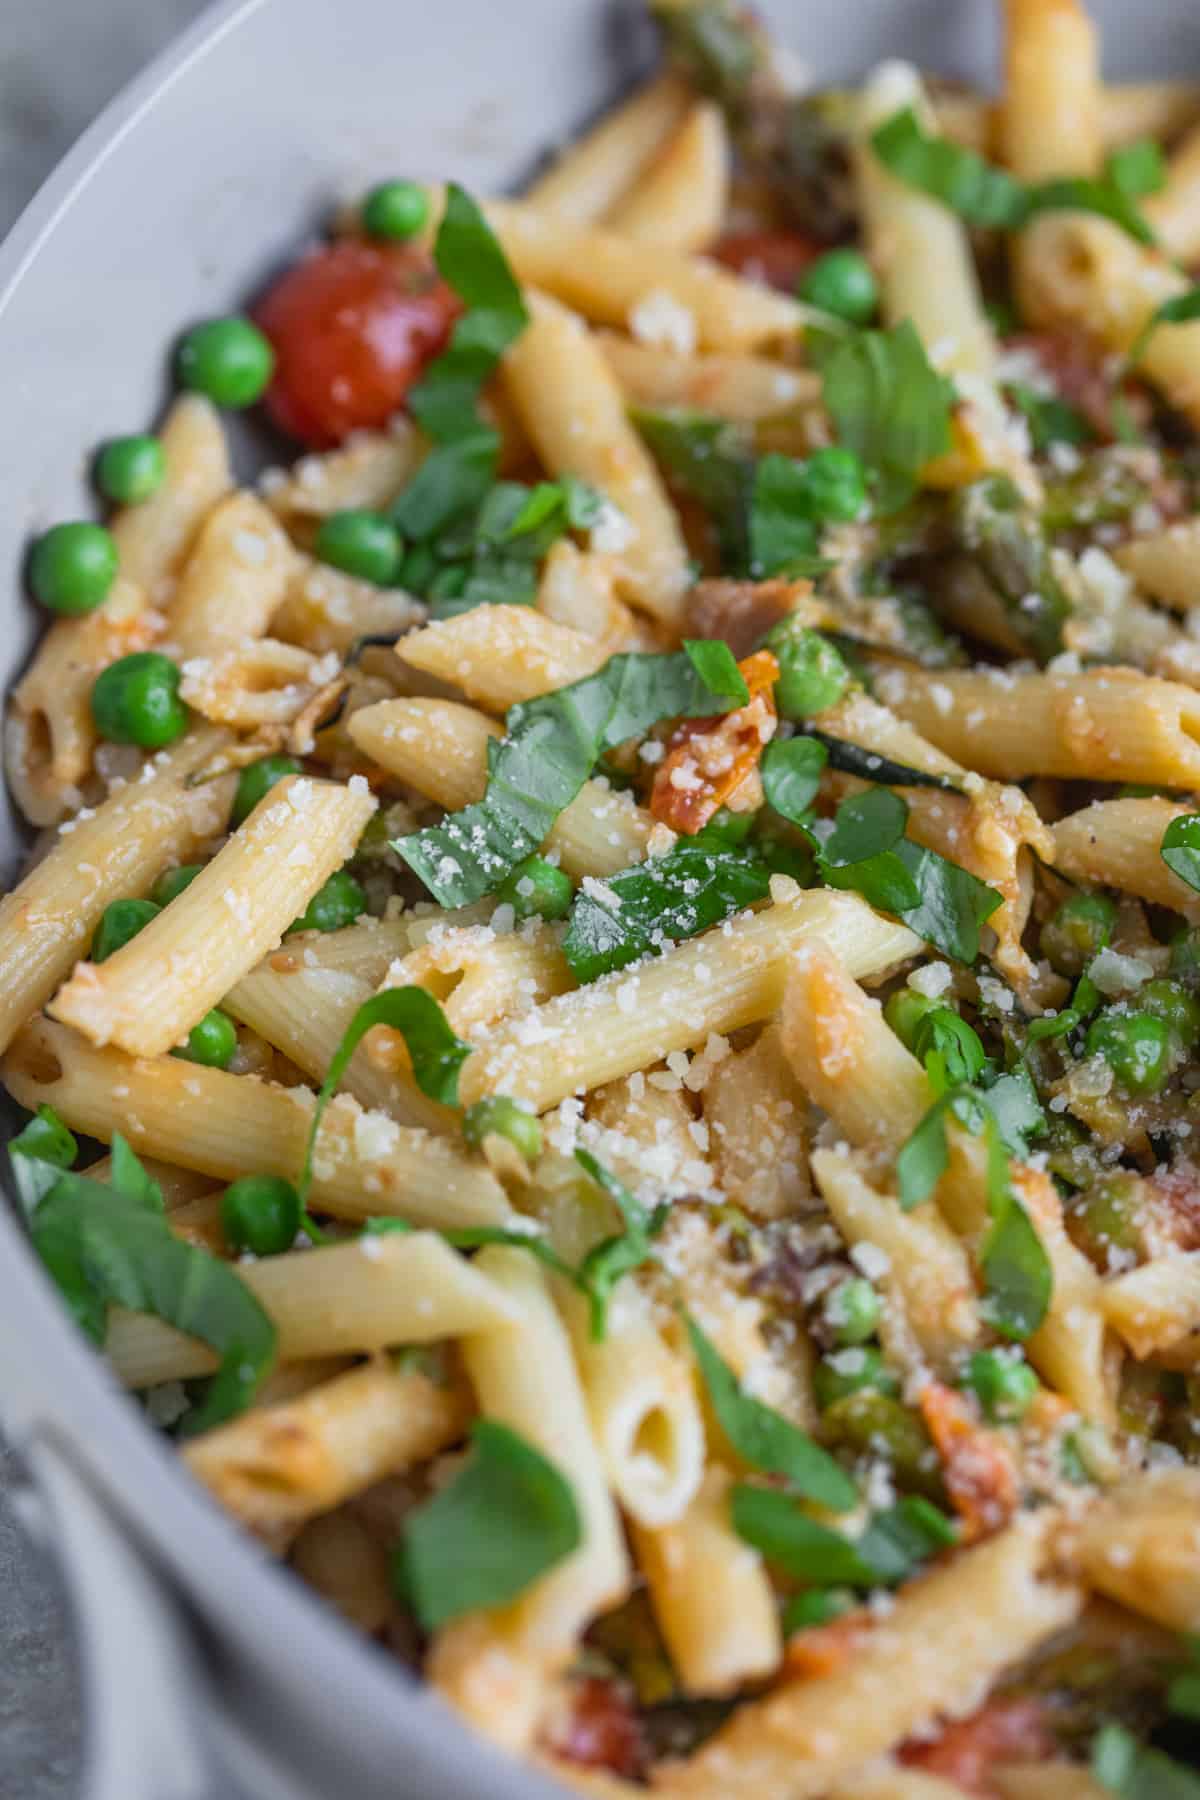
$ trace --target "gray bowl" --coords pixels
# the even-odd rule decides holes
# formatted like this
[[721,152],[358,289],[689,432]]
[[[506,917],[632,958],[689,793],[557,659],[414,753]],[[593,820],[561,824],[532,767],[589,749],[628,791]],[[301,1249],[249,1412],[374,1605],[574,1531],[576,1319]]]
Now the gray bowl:
[[[40,623],[21,596],[19,571],[28,534],[91,507],[85,461],[100,438],[143,427],[165,401],[167,346],[188,320],[238,305],[321,224],[335,200],[388,173],[457,178],[478,192],[505,188],[622,91],[653,54],[652,36],[636,13],[579,0],[441,0],[429,8],[387,0],[226,0],[108,108],[29,209],[0,254],[0,560],[11,594],[0,662],[7,683],[21,668]],[[552,1790],[472,1738],[432,1699],[272,1565],[195,1488],[72,1327],[7,1208],[0,1204],[0,1411],[43,1495],[42,1520],[68,1571],[89,1698],[88,1773],[91,1800],[199,1800],[202,1795],[420,1797],[514,1799]],[[883,55],[902,54],[944,72],[991,83],[996,49],[992,0],[766,0],[776,30],[824,78],[848,77]],[[1200,12],[1186,0],[1101,1],[1111,75],[1200,72]],[[20,862],[21,832],[8,812],[0,852],[10,870]],[[248,431],[238,448],[248,473],[262,448]]]

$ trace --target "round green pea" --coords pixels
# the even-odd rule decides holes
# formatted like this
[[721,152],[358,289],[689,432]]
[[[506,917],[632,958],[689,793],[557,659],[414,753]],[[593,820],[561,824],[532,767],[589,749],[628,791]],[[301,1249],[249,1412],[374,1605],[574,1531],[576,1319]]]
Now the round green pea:
[[242,409],[259,401],[274,373],[275,355],[269,340],[251,321],[238,315],[201,322],[184,335],[176,351],[176,374],[182,388],[202,393],[220,408]]
[[863,466],[857,455],[850,449],[831,445],[811,453],[805,464],[805,483],[812,512],[818,519],[836,522],[851,522],[860,516],[866,503],[867,495]]
[[1139,1251],[1143,1242],[1142,1221],[1145,1214],[1140,1178],[1131,1172],[1117,1169],[1107,1172],[1070,1200],[1065,1210],[1066,1223],[1074,1242],[1102,1269],[1108,1269],[1111,1251]]
[[856,325],[865,326],[874,315],[879,303],[878,283],[869,263],[861,253],[851,248],[839,248],[825,253],[810,266],[801,279],[798,289],[799,297],[813,306]]
[[1200,1039],[1200,1000],[1193,996],[1181,982],[1160,978],[1146,983],[1138,993],[1139,1006],[1163,1021],[1184,1049],[1192,1049]]
[[177,739],[187,729],[188,713],[179,697],[180,671],[175,663],[161,652],[141,651],[125,656],[102,671],[92,688],[91,709],[99,735],[112,742],[134,744],[146,749],[159,749]]
[[281,1177],[268,1175],[250,1175],[234,1180],[221,1198],[221,1218],[224,1234],[231,1248],[261,1256],[279,1254],[291,1247],[300,1228],[301,1210],[298,1194],[292,1183]]
[[1170,1072],[1172,1057],[1172,1034],[1164,1021],[1150,1012],[1110,1010],[1100,1014],[1089,1027],[1085,1042],[1087,1056],[1099,1055],[1109,1064],[1119,1084],[1134,1095],[1152,1094],[1161,1088]]
[[1040,937],[1041,951],[1057,972],[1068,977],[1077,977],[1095,954],[1109,942],[1117,920],[1116,904],[1104,894],[1079,891],[1069,896],[1043,928]]
[[842,696],[851,680],[850,672],[836,647],[817,632],[785,618],[766,635],[766,647],[775,653],[781,672],[775,684],[775,698],[780,715],[792,721],[805,719],[835,704]]
[[852,1591],[844,1588],[809,1588],[793,1596],[785,1606],[782,1623],[786,1635],[826,1624],[853,1609],[858,1603]]
[[430,205],[427,193],[421,186],[411,181],[398,179],[379,184],[371,189],[366,196],[362,208],[362,222],[369,236],[380,239],[404,241],[413,238],[423,230],[430,217]]
[[164,872],[156,881],[151,889],[150,898],[158,907],[164,907],[168,905],[184,891],[201,871],[202,865],[183,865]]
[[472,1104],[465,1112],[462,1123],[464,1141],[473,1148],[480,1148],[487,1136],[497,1135],[509,1141],[527,1161],[532,1163],[540,1155],[542,1147],[542,1131],[538,1119],[532,1112],[507,1096],[498,1095],[487,1097]]
[[28,1121],[12,1145],[32,1157],[63,1169],[71,1169],[79,1152],[77,1141],[64,1122],[51,1106],[42,1104]]
[[134,938],[161,911],[161,906],[152,899],[139,899],[129,898],[111,902],[105,909],[94,933],[90,951],[90,961],[100,964]]
[[886,1365],[882,1352],[874,1346],[866,1345],[847,1348],[819,1361],[813,1371],[814,1393],[819,1407],[824,1410],[849,1395],[869,1389],[886,1394],[896,1394],[899,1387],[896,1377]]
[[237,1048],[237,1032],[233,1020],[221,1010],[213,1008],[190,1031],[186,1045],[175,1049],[172,1054],[185,1060],[220,1069],[228,1068]]
[[548,920],[560,919],[569,912],[574,898],[574,887],[569,877],[561,870],[535,854],[516,867],[494,892],[498,901],[512,905],[518,922],[536,915]]
[[29,585],[36,599],[50,610],[65,616],[80,616],[92,612],[106,599],[118,571],[118,555],[114,539],[105,528],[87,521],[56,524],[35,541],[30,555],[28,569]]
[[981,1350],[972,1354],[963,1384],[978,1397],[986,1419],[995,1422],[1018,1422],[1025,1416],[1037,1393],[1040,1384],[1034,1370],[1022,1358],[994,1350]]
[[103,446],[96,461],[95,478],[100,492],[111,502],[119,505],[136,504],[154,495],[166,476],[166,457],[160,441],[151,434],[137,434],[114,439]]
[[307,907],[289,929],[293,932],[312,930],[327,932],[342,929],[353,923],[366,908],[366,894],[361,884],[344,869],[332,874],[310,901]]
[[833,1333],[835,1342],[840,1347],[861,1345],[875,1335],[882,1310],[879,1294],[869,1281],[860,1276],[848,1279],[832,1290],[825,1300],[823,1310],[825,1321]]
[[1169,967],[1170,975],[1190,988],[1200,987],[1200,928],[1182,925],[1172,937]]
[[926,1017],[944,1007],[944,1001],[937,997],[926,995],[906,985],[890,995],[884,1006],[884,1020],[909,1050],[914,1052],[919,1028]]
[[423,597],[437,574],[439,565],[433,550],[427,544],[419,544],[410,548],[404,557],[396,578],[396,584],[410,594]]
[[273,754],[245,766],[239,773],[230,815],[230,824],[236,828],[244,821],[274,785],[286,776],[301,773],[301,764],[293,757],[281,754]]
[[865,1388],[842,1396],[823,1409],[821,1423],[823,1435],[832,1446],[849,1449],[860,1455],[882,1452],[891,1464],[897,1482],[936,1501],[944,1498],[938,1459],[927,1430],[919,1414],[896,1398],[896,1392],[885,1393],[876,1388]]
[[403,553],[403,545],[395,526],[383,514],[368,509],[352,508],[336,511],[322,520],[316,536],[315,551],[320,560],[357,578],[382,586],[390,585],[397,580]]

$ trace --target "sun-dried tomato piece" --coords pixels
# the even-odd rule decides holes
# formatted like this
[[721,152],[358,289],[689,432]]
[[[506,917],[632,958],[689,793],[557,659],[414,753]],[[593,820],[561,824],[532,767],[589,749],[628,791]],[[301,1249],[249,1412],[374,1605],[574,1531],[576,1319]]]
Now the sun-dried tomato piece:
[[679,833],[691,835],[699,831],[755,769],[765,747],[775,733],[777,718],[772,688],[779,675],[779,664],[772,653],[761,650],[738,664],[750,693],[749,703],[724,715],[682,721],[671,735],[665,756],[657,771],[649,800],[652,815]]

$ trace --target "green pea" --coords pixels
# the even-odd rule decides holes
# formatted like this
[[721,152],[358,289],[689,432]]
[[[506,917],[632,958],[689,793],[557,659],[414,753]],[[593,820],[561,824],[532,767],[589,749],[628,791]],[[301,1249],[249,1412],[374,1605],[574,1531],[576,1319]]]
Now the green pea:
[[924,1019],[932,1013],[946,1009],[943,998],[926,995],[911,987],[907,986],[896,990],[884,1004],[884,1020],[910,1051],[915,1052],[918,1031]]
[[889,1396],[899,1392],[899,1382],[885,1362],[882,1352],[874,1346],[866,1345],[846,1348],[820,1360],[813,1372],[814,1392],[818,1405],[823,1411],[849,1395],[865,1390],[872,1390]]
[[340,930],[353,923],[365,910],[366,896],[361,884],[344,869],[332,874],[310,901],[307,908],[293,923],[289,930],[293,932],[312,930],[326,932]]
[[1138,1003],[1145,1010],[1162,1020],[1183,1048],[1190,1050],[1200,1039],[1200,1002],[1180,982],[1159,978],[1146,983],[1138,993]]
[[320,560],[357,578],[382,586],[388,586],[397,580],[403,554],[402,541],[393,523],[381,513],[362,508],[350,508],[334,512],[323,519],[316,534],[315,551]]
[[852,450],[838,446],[830,446],[813,452],[806,461],[804,467],[810,506],[815,517],[821,520],[837,522],[850,522],[860,517],[866,504],[867,492],[862,462]]
[[65,1170],[72,1167],[78,1153],[77,1141],[53,1107],[43,1104],[36,1111],[10,1145],[10,1149],[17,1149],[32,1157]]
[[1200,928],[1182,925],[1172,937],[1169,970],[1170,976],[1192,988],[1200,988]]
[[261,1256],[279,1254],[291,1247],[300,1228],[301,1210],[298,1194],[292,1183],[281,1177],[268,1175],[249,1175],[237,1179],[226,1189],[221,1201],[221,1218],[224,1234],[231,1248]]
[[1038,1392],[1039,1382],[1035,1372],[1020,1356],[994,1350],[982,1350],[974,1353],[970,1359],[964,1383],[978,1398],[986,1418],[994,1422],[1018,1423],[1025,1415]]
[[166,458],[161,442],[151,434],[136,434],[110,440],[101,450],[96,462],[95,479],[100,492],[112,503],[120,505],[136,504],[150,497],[161,486],[166,474]]
[[438,560],[432,550],[427,544],[417,544],[408,550],[397,573],[396,584],[410,594],[423,598],[439,570]]
[[237,315],[205,321],[184,334],[176,354],[176,375],[182,387],[203,394],[219,407],[230,409],[246,408],[259,400],[272,379],[275,363],[274,351],[267,337],[250,321]]
[[866,325],[874,315],[879,303],[878,283],[869,262],[861,253],[851,248],[840,248],[825,253],[810,266],[801,279],[798,289],[799,297],[813,306],[860,326]]
[[496,900],[512,904],[518,922],[536,915],[548,920],[560,919],[569,912],[574,898],[574,887],[569,877],[561,870],[535,854],[516,867],[495,890]]
[[939,1462],[926,1427],[917,1412],[906,1406],[893,1394],[886,1394],[876,1389],[865,1389],[842,1396],[822,1411],[822,1431],[831,1444],[862,1454],[885,1453],[900,1484],[935,1501],[943,1498],[943,1490]]
[[50,610],[65,616],[82,616],[95,610],[107,597],[118,571],[118,552],[110,532],[98,525],[78,520],[53,526],[33,544],[28,567],[29,585],[36,599]]
[[111,902],[105,909],[94,933],[90,951],[90,961],[100,964],[134,938],[161,911],[161,905],[150,899],[129,898]]
[[781,716],[792,720],[805,719],[833,705],[841,698],[851,679],[850,672],[838,650],[819,633],[786,619],[771,629],[765,640],[766,647],[774,652],[780,665],[780,674],[775,686],[775,699]]
[[125,656],[103,670],[92,687],[91,710],[99,735],[112,742],[134,744],[146,749],[159,749],[177,739],[187,729],[188,713],[178,696],[180,669],[171,659],[159,652],[141,651]]
[[1111,1250],[1124,1253],[1141,1251],[1143,1241],[1141,1221],[1144,1215],[1140,1179],[1130,1171],[1114,1170],[1103,1175],[1081,1193],[1071,1198],[1065,1209],[1065,1220],[1072,1239],[1099,1268],[1108,1270]]
[[1109,942],[1117,919],[1117,908],[1113,901],[1103,894],[1079,891],[1069,896],[1043,928],[1040,937],[1041,951],[1058,973],[1071,977],[1078,977],[1092,957]]
[[151,888],[150,899],[159,907],[167,906],[184,891],[201,871],[202,865],[183,865],[163,872]]
[[362,219],[365,230],[371,237],[388,240],[408,240],[418,235],[427,224],[430,214],[430,204],[427,192],[419,185],[409,180],[392,180],[373,187],[366,196],[362,208]]
[[826,1624],[856,1607],[858,1602],[852,1590],[841,1588],[810,1588],[791,1597],[785,1605],[782,1617],[782,1627],[786,1636]]
[[272,754],[245,766],[239,773],[230,815],[230,824],[236,828],[244,821],[274,785],[286,776],[301,773],[301,764],[293,757],[281,754]]
[[220,1009],[213,1008],[190,1031],[186,1045],[175,1049],[171,1053],[179,1058],[210,1067],[224,1069],[228,1067],[237,1049],[237,1033],[234,1021]]
[[840,1347],[863,1344],[875,1335],[881,1314],[881,1301],[877,1291],[866,1278],[854,1277],[841,1283],[826,1297],[823,1307],[824,1318],[834,1335],[835,1343]]
[[542,1130],[537,1117],[525,1107],[507,1096],[494,1095],[473,1103],[465,1112],[462,1123],[463,1139],[473,1148],[481,1147],[485,1138],[497,1134],[511,1143],[528,1162],[534,1162],[542,1150]]
[[1170,1030],[1161,1018],[1144,1011],[1118,1011],[1114,1009],[1100,1014],[1089,1027],[1085,1042],[1087,1056],[1099,1055],[1109,1064],[1119,1084],[1133,1095],[1156,1093],[1164,1084],[1170,1072],[1172,1060],[1172,1042]]
[[1159,1435],[1168,1399],[1166,1389],[1167,1373],[1151,1363],[1138,1363],[1132,1357],[1123,1360],[1118,1399],[1118,1417],[1121,1428],[1127,1432],[1148,1438]]

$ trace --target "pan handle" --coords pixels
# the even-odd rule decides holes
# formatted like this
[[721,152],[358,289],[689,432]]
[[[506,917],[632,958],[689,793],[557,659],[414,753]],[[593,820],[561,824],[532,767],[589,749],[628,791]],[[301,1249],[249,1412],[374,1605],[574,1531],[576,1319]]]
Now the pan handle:
[[209,1712],[209,1679],[179,1603],[138,1553],[95,1489],[51,1432],[34,1427],[19,1448],[34,1485],[21,1501],[20,1512],[30,1530],[64,1561],[69,1596],[75,1616],[85,1696],[86,1752],[82,1800],[217,1800],[232,1791],[221,1774],[203,1723]]

